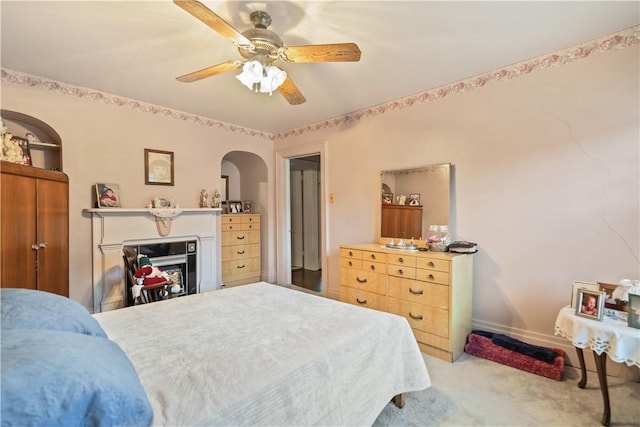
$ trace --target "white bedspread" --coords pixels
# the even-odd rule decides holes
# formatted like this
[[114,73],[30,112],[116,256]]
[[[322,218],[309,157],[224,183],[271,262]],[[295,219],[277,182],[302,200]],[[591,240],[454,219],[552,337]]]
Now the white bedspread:
[[431,383],[425,364],[407,321],[402,317],[359,307],[265,283],[256,283],[107,312],[94,315],[112,340],[118,343],[129,356],[154,409],[154,425],[271,425],[329,425],[333,426],[371,425],[393,395],[427,388]]

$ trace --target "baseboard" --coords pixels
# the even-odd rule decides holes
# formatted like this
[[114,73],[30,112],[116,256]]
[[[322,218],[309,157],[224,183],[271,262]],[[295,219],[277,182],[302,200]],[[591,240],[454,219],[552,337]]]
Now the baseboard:
[[[579,369],[579,362],[575,348],[569,341],[561,337],[550,334],[544,334],[484,321],[477,319],[472,319],[472,329],[477,330],[482,330],[490,332],[503,334],[508,336],[530,344],[552,348],[557,348],[562,349],[565,353],[565,365],[571,366]],[[640,369],[637,367],[629,367],[622,363],[616,363],[607,358],[607,376],[620,377],[638,382],[640,381]],[[584,351],[586,367],[588,371],[596,372],[595,362],[590,350]]]

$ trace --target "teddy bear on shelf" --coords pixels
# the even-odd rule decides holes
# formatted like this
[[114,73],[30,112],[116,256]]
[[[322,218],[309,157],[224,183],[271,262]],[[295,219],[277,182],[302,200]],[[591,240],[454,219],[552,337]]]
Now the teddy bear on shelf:
[[147,255],[138,255],[138,263],[139,267],[136,271],[134,275],[138,284],[141,285],[150,285],[166,281],[170,283],[170,275],[157,267],[153,266]]

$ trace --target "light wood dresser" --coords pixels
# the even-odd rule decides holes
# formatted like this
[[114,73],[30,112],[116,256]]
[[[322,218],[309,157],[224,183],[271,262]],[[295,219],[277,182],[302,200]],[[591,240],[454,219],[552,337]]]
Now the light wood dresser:
[[379,244],[341,245],[340,250],[340,301],[401,315],[408,320],[422,352],[452,362],[456,360],[464,351],[467,336],[471,331],[472,299],[473,255],[436,252],[407,251],[387,248]]
[[261,268],[260,227],[260,214],[222,214],[222,231],[221,241],[222,251],[221,255],[222,269],[222,281],[224,287],[231,287],[260,281]]

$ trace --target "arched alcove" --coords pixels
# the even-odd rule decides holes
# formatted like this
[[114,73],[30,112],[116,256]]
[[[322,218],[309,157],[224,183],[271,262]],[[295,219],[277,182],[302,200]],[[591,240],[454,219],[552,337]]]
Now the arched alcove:
[[269,252],[270,242],[268,230],[269,219],[268,214],[268,168],[266,162],[261,157],[254,153],[243,151],[231,151],[224,156],[221,163],[221,174],[228,177],[228,183],[229,191],[227,197],[229,201],[251,202],[251,213],[261,214],[260,238],[261,242],[261,274],[262,280],[268,280],[268,268],[270,261]]
[[30,133],[35,137],[29,144],[33,166],[45,169],[58,170],[62,171],[62,139],[58,133],[50,125],[39,119],[23,113],[1,109],[0,114],[7,127],[7,131],[18,137],[26,139],[26,135]]

